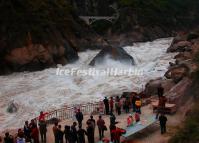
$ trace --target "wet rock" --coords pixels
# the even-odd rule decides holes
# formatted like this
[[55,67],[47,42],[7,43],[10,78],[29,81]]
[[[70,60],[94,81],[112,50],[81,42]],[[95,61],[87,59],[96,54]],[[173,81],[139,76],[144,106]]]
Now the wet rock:
[[160,84],[164,89],[164,91],[167,91],[173,87],[174,83],[172,80],[166,80],[162,78],[156,78],[158,79],[151,80],[145,85],[145,89],[144,93],[148,96],[157,95],[157,90],[159,86],[160,88]]
[[12,101],[13,102],[10,102],[7,108],[7,112],[9,113],[13,113],[17,112],[18,109],[16,104]]
[[118,61],[126,63],[129,63],[133,65],[135,64],[134,61],[133,57],[128,54],[123,48],[118,48],[120,47],[115,48],[108,46],[110,47],[104,48],[92,59],[92,60],[89,65],[94,66],[97,64],[103,63],[104,59],[105,61],[107,57],[112,59]]
[[191,42],[187,41],[181,41],[173,44],[172,42],[171,46],[167,49],[167,52],[182,52],[189,51],[189,53],[192,49],[191,44],[192,46]]
[[181,52],[174,57],[174,58],[179,61],[188,60],[188,59],[192,59],[192,55],[193,56],[190,52]]
[[185,64],[182,64],[178,65],[170,67],[170,69],[165,73],[165,77],[169,79],[171,79],[176,83],[177,83],[181,80],[186,76],[188,76],[190,71],[189,67]]

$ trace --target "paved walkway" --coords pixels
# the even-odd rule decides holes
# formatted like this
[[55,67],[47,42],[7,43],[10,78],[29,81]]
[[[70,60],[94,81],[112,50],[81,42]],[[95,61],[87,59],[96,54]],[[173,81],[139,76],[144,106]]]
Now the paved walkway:
[[[120,122],[117,125],[118,127],[123,128],[125,129],[127,125],[127,117],[128,117],[130,113],[129,114],[123,113],[119,116],[118,117],[116,113],[115,116],[116,114],[116,121]],[[151,115],[152,113],[152,109],[150,105],[142,107],[142,111],[141,118],[141,120],[143,116]],[[54,139],[53,133],[52,130],[53,125],[50,125],[49,127],[48,125],[47,142],[49,143],[53,143]],[[109,116],[105,115],[101,117],[105,120],[107,128],[109,129],[104,133],[105,137],[111,138],[110,137],[110,132],[109,128],[110,122]],[[64,126],[66,125],[70,125],[71,126],[74,121],[77,121],[74,119],[75,120],[71,119],[70,120],[66,120],[59,123],[60,124],[62,125],[62,129],[64,130]],[[84,129],[86,129],[87,125],[86,126],[86,122],[89,118],[89,115],[85,115],[84,118],[83,122],[82,124]],[[95,142],[98,142],[99,141],[98,130],[99,129],[95,128]],[[97,122],[98,116],[98,115],[94,115],[94,118]],[[86,142],[88,142],[87,140],[87,136],[86,138]]]

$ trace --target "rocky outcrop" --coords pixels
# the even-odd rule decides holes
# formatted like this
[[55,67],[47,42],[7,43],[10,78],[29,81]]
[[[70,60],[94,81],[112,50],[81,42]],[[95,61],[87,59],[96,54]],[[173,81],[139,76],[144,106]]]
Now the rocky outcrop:
[[15,104],[12,100],[12,102],[10,102],[7,108],[7,112],[9,113],[13,113],[17,112],[18,108],[16,104],[15,106]]
[[156,95],[157,95],[157,90],[159,86],[160,88],[160,84],[164,89],[166,91],[168,91],[176,84],[171,80],[160,78],[157,79],[151,80],[145,85],[145,88],[144,93],[149,96]]
[[[9,28],[9,24],[4,23],[3,27],[9,29],[9,33],[4,30],[0,29],[1,38],[0,39],[0,74],[8,74],[13,72],[30,71],[42,70],[49,67],[54,67],[58,64],[64,65],[76,61],[78,58],[78,52],[83,51],[89,49],[100,49],[108,46],[106,41],[81,20],[79,18],[74,12],[70,11],[66,8],[60,8],[59,12],[56,11],[56,4],[52,5],[45,1],[45,10],[50,12],[47,16],[45,12],[39,12],[35,13],[35,20],[39,17],[43,16],[48,19],[40,24],[36,25],[30,25],[29,27],[23,26],[27,23],[22,22],[23,31],[19,28],[20,24],[14,24],[13,29]],[[10,2],[10,5],[14,5],[14,9],[18,10],[17,6],[13,4],[14,2]],[[26,9],[20,9],[23,14],[27,13]],[[24,4],[35,4],[28,1],[25,1]],[[57,14],[59,14],[63,17],[57,20]],[[42,24],[46,24],[45,31]],[[9,18],[14,21],[14,16]],[[59,1],[53,1],[53,3],[59,3]],[[14,35],[19,32],[18,36]],[[12,38],[8,37],[12,34]],[[5,18],[4,13],[0,13],[4,16]],[[54,9],[55,13],[52,12]],[[34,6],[39,6],[38,4]]]
[[169,79],[171,79],[176,83],[177,83],[181,80],[186,76],[188,76],[190,71],[189,67],[184,64],[179,64],[181,65],[175,65],[169,68],[169,70],[165,73],[165,77]]
[[89,65],[93,66],[98,64],[103,63],[104,60],[106,60],[106,58],[110,58],[114,60],[122,62],[132,64],[130,65],[134,65],[134,61],[133,57],[128,54],[123,48],[119,48],[107,47],[108,48],[103,48],[92,60]]
[[191,46],[192,46],[191,42],[187,41],[180,41],[175,43],[173,42],[169,48],[168,47],[167,52],[187,52],[188,50],[188,52],[192,50]]

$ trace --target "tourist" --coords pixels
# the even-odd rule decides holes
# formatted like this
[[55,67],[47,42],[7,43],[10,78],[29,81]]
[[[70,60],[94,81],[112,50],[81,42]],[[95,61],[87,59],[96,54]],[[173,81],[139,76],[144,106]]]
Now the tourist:
[[115,124],[110,124],[109,129],[110,127],[110,130],[111,142],[115,141],[114,140],[114,132],[113,132],[116,128]]
[[102,118],[102,116],[100,115],[98,120],[97,123],[98,128],[99,132],[99,138],[101,141],[104,136],[105,122]]
[[166,132],[166,127],[167,117],[163,114],[161,114],[159,118],[160,126],[161,130],[161,134],[167,133]]
[[70,130],[70,126],[67,126],[66,124],[64,132],[65,138],[66,143],[68,143],[69,142],[70,143],[70,138],[71,135]]
[[88,125],[87,128],[87,133],[88,143],[95,143],[94,136],[94,130],[92,125],[91,122],[87,122],[89,123],[86,125]]
[[57,137],[58,143],[63,143],[63,139],[64,133],[61,128],[61,125],[58,125]]
[[31,137],[34,143],[39,143],[39,131],[36,124],[32,124],[31,135]]
[[29,122],[27,121],[25,121],[24,130],[23,129],[24,133],[24,134],[26,141],[26,142],[30,142],[31,141],[31,137],[30,133],[31,135],[31,130],[29,126]]
[[14,143],[14,139],[13,138],[9,133],[10,132],[6,132],[5,135],[4,139],[4,143]]
[[165,111],[165,107],[167,100],[165,96],[161,95],[160,94],[159,98],[157,110],[156,119],[158,119],[159,114],[166,112]]
[[83,114],[80,110],[79,108],[76,114],[76,119],[78,122],[79,126],[82,126],[83,116]]
[[123,94],[120,99],[120,103],[123,110],[124,112],[125,110],[125,104],[126,98]]
[[55,122],[53,127],[53,131],[55,142],[56,143],[58,143],[58,122]]
[[114,110],[113,111],[114,106],[114,102],[113,97],[111,97],[109,102],[110,108],[110,112],[111,114]]
[[131,114],[130,114],[128,118],[127,119],[127,127],[131,126],[132,125],[133,125],[134,120]]
[[41,140],[42,143],[46,143],[46,137],[47,129],[47,125],[45,120],[41,119],[39,122],[39,128],[40,132]]
[[85,143],[85,135],[87,135],[87,133],[84,129],[83,130],[81,126],[79,126],[79,130],[77,131],[78,139],[78,143]]
[[130,108],[129,110],[130,102],[130,101],[128,97],[127,96],[124,102],[124,108],[126,113],[130,113],[129,112]]
[[76,143],[77,141],[77,128],[76,130],[77,123],[75,122],[73,122],[73,125],[71,127],[71,139],[72,143]]
[[94,120],[92,115],[91,114],[90,119],[88,119],[86,123],[87,123],[87,126],[89,122],[90,122],[94,129],[95,130],[96,123],[95,118]]
[[137,97],[135,103],[136,112],[140,114],[141,114],[141,106],[142,102],[141,104],[141,98],[139,97]]
[[116,121],[116,117],[115,116],[111,111],[110,116],[110,126],[111,124],[115,125]]
[[37,123],[34,122],[36,121],[32,119],[29,125],[30,130],[32,130],[33,126]]
[[121,113],[121,103],[119,97],[120,96],[117,96],[115,102],[115,107],[118,114],[119,116]]
[[116,143],[120,143],[120,141],[121,135],[125,133],[126,131],[123,129],[115,127],[115,128],[116,129],[112,130],[113,138],[113,142]]
[[99,114],[104,114],[104,102],[103,101],[99,101]]
[[23,130],[21,129],[19,129],[17,135],[17,137],[16,142],[19,143],[26,143],[26,142]]
[[135,121],[138,122],[140,121],[140,114],[136,112],[135,115]]
[[48,113],[47,112],[45,113],[42,111],[41,111],[39,116],[38,119],[40,121],[45,121],[45,117]]
[[105,108],[106,115],[110,114],[109,113],[109,102],[106,96],[104,100],[103,100]]
[[136,108],[135,104],[136,100],[136,96],[137,95],[133,94],[132,99],[132,104],[133,112],[136,112]]
[[164,87],[163,89],[162,84],[160,84],[157,89],[158,97],[159,97],[163,96],[164,92]]

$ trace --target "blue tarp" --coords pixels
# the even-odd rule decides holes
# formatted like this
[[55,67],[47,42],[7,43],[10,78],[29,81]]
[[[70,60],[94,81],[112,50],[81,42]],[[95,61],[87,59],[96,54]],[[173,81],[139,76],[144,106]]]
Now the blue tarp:
[[126,128],[126,133],[121,136],[125,137],[128,137],[140,131],[156,122],[158,120],[154,117],[156,117],[155,115],[151,115],[151,116],[141,118],[141,121],[138,122],[129,127]]

